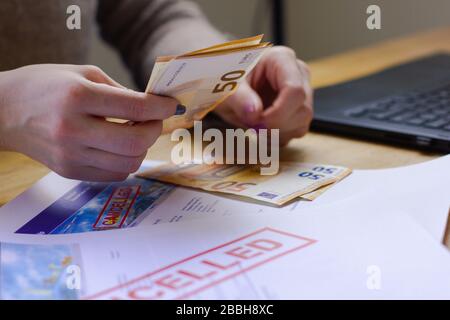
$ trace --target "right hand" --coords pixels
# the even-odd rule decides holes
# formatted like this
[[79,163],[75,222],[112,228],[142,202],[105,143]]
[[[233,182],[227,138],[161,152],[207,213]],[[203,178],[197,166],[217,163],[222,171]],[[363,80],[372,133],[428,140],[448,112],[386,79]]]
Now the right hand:
[[[124,180],[131,173],[137,171],[146,155],[148,149],[161,134],[162,120],[174,115],[178,103],[174,99],[136,92],[125,88],[113,80],[98,68],[93,66],[49,65],[34,65],[0,73],[0,148],[23,153],[41,162],[59,174],[67,178],[92,181],[115,181]],[[107,122],[106,117],[135,121],[134,125]]]

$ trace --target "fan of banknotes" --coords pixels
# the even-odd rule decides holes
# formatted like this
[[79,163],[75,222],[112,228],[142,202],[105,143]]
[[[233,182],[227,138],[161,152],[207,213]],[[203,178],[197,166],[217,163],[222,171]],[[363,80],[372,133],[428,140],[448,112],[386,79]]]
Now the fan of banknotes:
[[[154,94],[173,97],[188,108],[185,114],[172,117],[164,122],[163,133],[168,133],[178,128],[191,128],[195,122],[202,118],[236,90],[239,84],[258,62],[264,51],[272,45],[266,42],[262,43],[262,35],[229,42],[177,56],[158,57],[145,92]],[[270,176],[260,174],[260,165],[205,164],[191,163],[182,165],[164,164],[139,174],[140,177],[158,180],[183,186],[246,197],[276,205],[282,205],[293,199],[300,198],[312,200],[351,173],[350,169],[337,166],[287,162],[281,162],[278,174]]]
[[337,166],[289,162],[281,162],[279,171],[277,175],[261,175],[259,165],[200,164],[177,165],[169,163],[158,166],[139,174],[140,177],[153,179],[174,184],[210,191],[237,195],[277,205],[282,205],[293,199],[298,198],[313,200],[324,192],[334,184],[340,181],[351,173],[350,169]]
[[239,84],[253,68],[257,64],[264,51],[272,45],[267,42],[261,43],[263,35],[237,40],[225,43],[177,56],[168,56],[158,57],[155,64],[148,84],[146,89],[146,93],[172,97],[176,99],[188,109],[185,114],[171,117],[163,122],[163,133],[167,133],[179,128],[191,128],[195,120],[200,120],[237,89]]

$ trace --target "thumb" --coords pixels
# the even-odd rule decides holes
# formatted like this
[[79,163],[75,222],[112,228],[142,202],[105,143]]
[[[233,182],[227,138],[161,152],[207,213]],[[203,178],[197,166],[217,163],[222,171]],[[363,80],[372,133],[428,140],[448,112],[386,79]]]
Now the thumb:
[[262,101],[257,92],[253,90],[250,86],[247,81],[243,81],[240,85],[237,91],[228,98],[224,102],[228,108],[232,109],[235,115],[236,115],[240,122],[250,127],[257,126],[260,122],[262,117],[263,111],[263,105]]

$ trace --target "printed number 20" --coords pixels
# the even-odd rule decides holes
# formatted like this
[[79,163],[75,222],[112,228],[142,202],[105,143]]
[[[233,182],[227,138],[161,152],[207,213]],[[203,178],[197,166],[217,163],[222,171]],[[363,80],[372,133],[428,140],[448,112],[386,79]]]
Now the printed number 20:
[[233,91],[236,88],[237,84],[237,80],[241,78],[245,75],[245,71],[243,70],[239,70],[235,71],[229,72],[222,76],[221,79],[222,83],[217,84],[213,90],[213,93],[219,93],[223,92],[228,88],[229,91]]

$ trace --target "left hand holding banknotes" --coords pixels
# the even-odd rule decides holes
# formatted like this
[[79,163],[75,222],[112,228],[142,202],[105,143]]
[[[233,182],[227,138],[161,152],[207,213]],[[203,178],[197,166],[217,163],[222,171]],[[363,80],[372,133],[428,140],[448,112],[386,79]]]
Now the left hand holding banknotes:
[[[59,174],[68,178],[93,181],[106,181],[123,180],[131,173],[136,171],[145,157],[148,149],[160,135],[162,127],[162,120],[170,117],[174,114],[178,103],[175,99],[137,92],[126,89],[113,80],[97,67],[52,64],[28,66],[0,73],[0,148],[23,153],[41,162]],[[139,122],[134,125],[110,122],[105,118],[114,118]]]
[[214,112],[224,120],[239,127],[261,129],[280,129],[280,145],[286,145],[291,139],[303,136],[309,129],[313,113],[313,91],[310,84],[309,70],[306,64],[297,58],[295,52],[291,49],[280,45],[267,50],[264,55],[248,77],[246,82],[243,82],[236,92],[216,108]]

